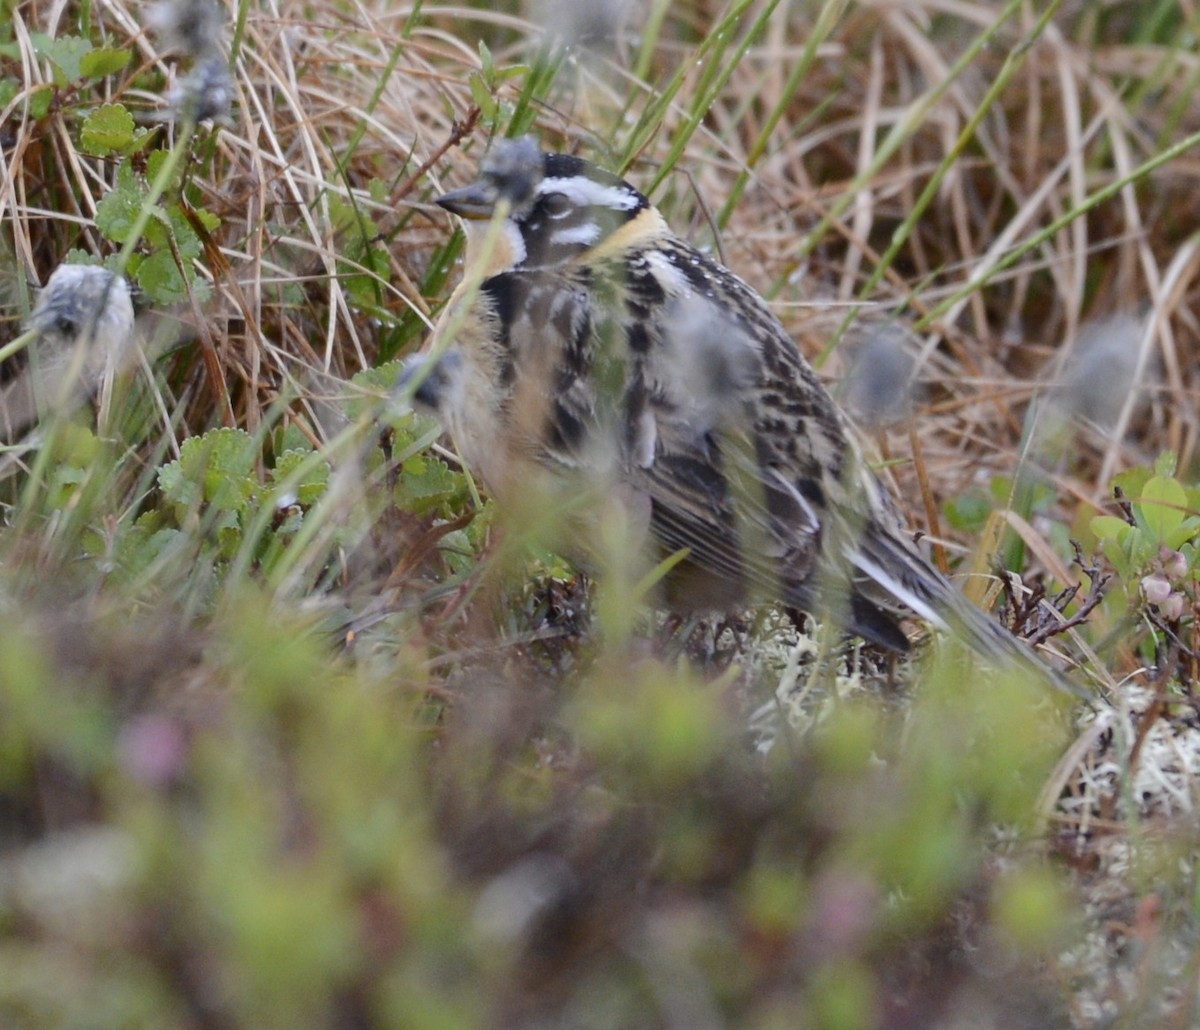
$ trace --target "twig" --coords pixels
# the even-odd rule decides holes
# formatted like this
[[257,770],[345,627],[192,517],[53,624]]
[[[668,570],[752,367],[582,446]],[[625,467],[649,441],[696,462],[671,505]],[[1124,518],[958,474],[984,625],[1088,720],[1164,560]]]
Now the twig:
[[[1103,599],[1107,585],[1112,580],[1112,573],[1102,572],[1096,562],[1085,565],[1078,543],[1071,541],[1075,551],[1075,563],[1088,578],[1090,584],[1088,593],[1073,616],[1041,626],[1026,638],[1029,644],[1035,646],[1054,636],[1059,635],[1086,622],[1090,614]],[[1054,606],[1061,616],[1062,608],[1058,605],[1067,603],[1074,594],[1074,590],[1062,592],[1055,600]]]
[[468,110],[465,118],[453,122],[448,136],[414,172],[392,191],[391,200],[393,204],[405,197],[428,172],[431,168],[435,166],[451,148],[457,146],[474,131],[482,112],[478,105],[472,105]]

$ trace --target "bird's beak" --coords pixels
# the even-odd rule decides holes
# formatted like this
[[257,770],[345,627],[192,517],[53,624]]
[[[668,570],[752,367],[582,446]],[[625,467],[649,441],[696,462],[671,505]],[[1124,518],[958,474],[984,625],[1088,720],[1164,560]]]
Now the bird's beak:
[[447,193],[436,199],[435,203],[444,209],[465,219],[474,220],[489,220],[495,210],[497,199],[495,191],[488,183],[478,181],[465,187]]

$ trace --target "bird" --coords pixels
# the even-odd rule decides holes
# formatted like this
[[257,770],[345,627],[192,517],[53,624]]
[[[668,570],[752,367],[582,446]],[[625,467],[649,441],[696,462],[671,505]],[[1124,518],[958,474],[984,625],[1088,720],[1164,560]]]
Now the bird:
[[856,430],[764,299],[737,275],[675,233],[659,210],[628,181],[576,155],[547,151],[529,136],[492,144],[473,183],[437,197],[435,204],[464,221],[468,243],[466,266],[478,269],[453,292],[423,352],[408,359],[400,378],[415,407],[435,416],[499,505],[518,502],[549,482],[560,499],[618,500],[646,539],[652,556],[676,562],[663,580],[668,609],[721,612],[766,601],[831,619],[846,631],[893,652],[908,652],[911,644],[901,624],[912,616],[956,637],[988,662],[1024,670],[1078,696],[1087,695],[971,602],[922,555],[883,483],[869,466]]

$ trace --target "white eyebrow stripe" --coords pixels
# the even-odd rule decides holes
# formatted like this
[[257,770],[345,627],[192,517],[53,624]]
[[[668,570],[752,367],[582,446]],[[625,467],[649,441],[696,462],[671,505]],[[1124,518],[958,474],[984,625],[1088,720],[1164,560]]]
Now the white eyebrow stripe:
[[554,177],[541,180],[538,189],[539,194],[560,193],[573,202],[582,206],[591,205],[620,210],[631,210],[639,204],[639,197],[630,189],[599,183],[581,176]]

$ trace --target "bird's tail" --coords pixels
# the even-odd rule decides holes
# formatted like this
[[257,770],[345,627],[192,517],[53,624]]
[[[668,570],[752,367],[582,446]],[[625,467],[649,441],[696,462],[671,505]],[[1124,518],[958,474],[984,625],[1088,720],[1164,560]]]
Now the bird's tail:
[[850,560],[861,575],[930,624],[952,635],[980,657],[1002,668],[1016,668],[1049,683],[1057,689],[1083,699],[1091,699],[1091,695],[1041,659],[1036,653],[973,604],[905,540],[883,533],[867,533],[858,543]]

